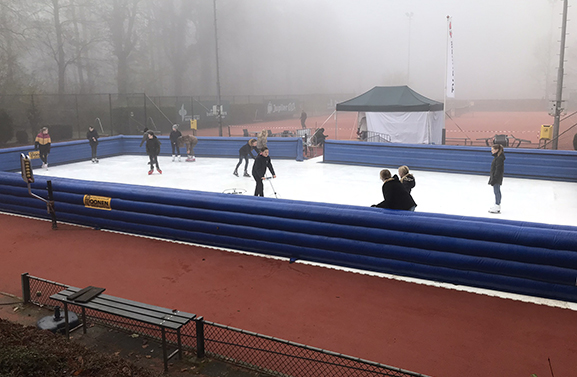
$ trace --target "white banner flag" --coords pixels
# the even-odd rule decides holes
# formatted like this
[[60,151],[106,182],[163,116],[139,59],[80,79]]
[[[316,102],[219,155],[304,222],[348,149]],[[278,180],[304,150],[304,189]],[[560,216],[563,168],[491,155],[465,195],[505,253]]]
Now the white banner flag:
[[447,55],[446,90],[446,96],[451,98],[455,98],[455,77],[454,72],[453,49],[453,40],[452,21],[452,17],[447,16],[447,24],[448,30],[447,41]]

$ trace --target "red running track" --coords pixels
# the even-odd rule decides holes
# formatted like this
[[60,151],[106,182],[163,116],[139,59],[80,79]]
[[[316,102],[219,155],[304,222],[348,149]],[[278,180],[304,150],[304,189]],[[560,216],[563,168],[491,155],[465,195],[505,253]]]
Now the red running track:
[[20,274],[26,272],[39,277],[80,287],[91,285],[105,287],[109,294],[147,303],[196,313],[211,321],[338,352],[438,377],[489,376],[550,376],[548,357],[557,377],[575,376],[577,369],[577,311],[562,309],[326,268],[284,261],[61,224],[58,230],[52,230],[50,222],[0,214],[0,234],[2,239],[0,266],[0,291],[20,296]]

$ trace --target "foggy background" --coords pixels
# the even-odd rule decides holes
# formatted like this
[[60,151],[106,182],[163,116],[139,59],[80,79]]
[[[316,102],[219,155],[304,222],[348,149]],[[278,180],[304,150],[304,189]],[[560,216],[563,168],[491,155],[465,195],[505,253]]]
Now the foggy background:
[[[361,93],[377,85],[406,85],[433,99],[442,100],[444,93],[448,14],[453,20],[456,99],[554,99],[558,59],[562,3],[558,0],[322,0],[217,0],[217,16],[221,95],[297,95],[321,93]],[[45,93],[128,93],[145,92],[151,95],[216,95],[216,86],[214,17],[212,0],[0,0],[0,94]],[[577,81],[574,62],[576,57],[575,9],[570,7],[565,72],[565,98],[575,92]]]

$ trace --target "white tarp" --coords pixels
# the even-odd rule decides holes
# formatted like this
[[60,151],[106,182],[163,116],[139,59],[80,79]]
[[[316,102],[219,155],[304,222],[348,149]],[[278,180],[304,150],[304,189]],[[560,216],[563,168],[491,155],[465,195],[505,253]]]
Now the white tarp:
[[390,136],[390,141],[394,143],[417,144],[442,144],[442,130],[444,125],[443,110],[440,111],[410,112],[366,112],[367,128],[369,132],[376,132]]

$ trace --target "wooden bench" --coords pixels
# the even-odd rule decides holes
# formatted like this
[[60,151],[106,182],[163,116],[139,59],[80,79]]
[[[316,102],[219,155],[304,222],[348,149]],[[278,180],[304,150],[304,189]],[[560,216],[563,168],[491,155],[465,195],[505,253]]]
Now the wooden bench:
[[[49,297],[52,299],[61,302],[64,304],[65,328],[67,338],[69,339],[68,305],[74,305],[81,308],[82,325],[84,333],[86,333],[86,315],[85,310],[89,309],[108,314],[144,323],[158,327],[161,333],[164,364],[164,370],[168,371],[168,360],[177,354],[182,359],[181,327],[187,324],[197,316],[192,314],[145,304],[108,295],[102,294],[98,294],[87,301],[83,300],[79,301],[69,300],[69,296],[75,295],[82,289],[74,287],[69,287]],[[167,356],[167,349],[166,332],[171,331],[175,333],[177,338],[177,349],[171,354]]]

